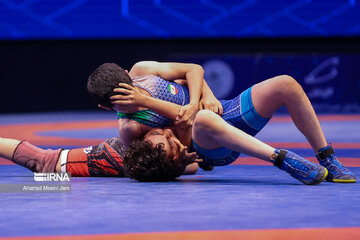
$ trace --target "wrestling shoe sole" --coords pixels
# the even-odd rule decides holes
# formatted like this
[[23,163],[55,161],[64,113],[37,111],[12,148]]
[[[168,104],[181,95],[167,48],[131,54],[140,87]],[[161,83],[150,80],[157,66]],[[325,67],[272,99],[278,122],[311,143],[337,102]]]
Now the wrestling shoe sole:
[[345,180],[343,179],[331,179],[333,180],[328,180],[326,181],[337,183],[355,183],[356,181],[356,179]]
[[322,178],[321,182],[325,180],[328,175],[328,173],[329,173],[327,169],[325,167],[325,171],[326,171],[323,178]]

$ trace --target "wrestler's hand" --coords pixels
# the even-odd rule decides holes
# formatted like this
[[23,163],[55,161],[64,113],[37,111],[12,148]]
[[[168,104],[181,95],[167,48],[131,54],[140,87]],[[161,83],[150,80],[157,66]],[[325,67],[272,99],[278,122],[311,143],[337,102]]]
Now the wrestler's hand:
[[199,159],[198,155],[194,152],[189,153],[186,146],[184,146],[184,147],[180,149],[179,161],[182,163],[184,163],[186,165],[191,164],[195,162],[197,163],[202,162],[202,159]]
[[193,124],[194,119],[198,111],[198,105],[196,104],[187,104],[189,105],[182,106],[176,118],[175,124],[180,128],[182,129],[186,129],[192,126]]
[[113,91],[118,94],[111,96],[110,99],[116,110],[122,112],[128,113],[137,111],[140,106],[141,108],[143,104],[146,100],[146,96],[139,91],[138,89],[134,87],[124,83],[119,83],[120,88],[115,88]]
[[202,95],[202,96],[199,102],[199,109],[202,110],[204,109],[212,111],[217,114],[222,115],[223,113],[223,108],[219,100],[212,94],[205,94],[207,95]]

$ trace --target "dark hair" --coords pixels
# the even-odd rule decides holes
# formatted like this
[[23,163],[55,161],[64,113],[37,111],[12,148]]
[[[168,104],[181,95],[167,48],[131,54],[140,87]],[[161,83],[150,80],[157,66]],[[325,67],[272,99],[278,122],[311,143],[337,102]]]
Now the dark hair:
[[135,140],[130,145],[126,152],[124,159],[124,168],[127,176],[135,180],[148,182],[153,181],[169,181],[174,180],[182,174],[185,170],[185,166],[170,157],[168,157],[166,152],[163,148],[164,144],[160,143],[153,147],[149,141]]
[[95,69],[95,71],[89,76],[87,84],[87,89],[90,95],[94,100],[97,103],[110,108],[113,107],[110,100],[110,97],[115,94],[112,89],[119,87],[118,83],[127,83],[133,87],[132,80],[126,71],[116,64],[114,63],[104,63]]

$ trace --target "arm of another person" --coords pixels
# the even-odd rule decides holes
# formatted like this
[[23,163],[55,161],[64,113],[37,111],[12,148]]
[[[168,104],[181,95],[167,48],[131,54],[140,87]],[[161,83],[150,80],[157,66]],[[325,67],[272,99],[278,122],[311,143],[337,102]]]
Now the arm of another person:
[[149,131],[152,128],[148,126],[131,119],[123,118],[118,119],[119,136],[126,147],[128,147],[131,142],[132,141],[136,139],[141,139],[145,133]]
[[135,64],[132,68],[129,73],[130,77],[133,78],[138,76],[149,75],[155,75],[160,77],[168,81],[173,81],[177,79],[185,79],[189,89],[190,100],[189,104],[183,107],[179,113],[178,121],[179,125],[191,125],[196,114],[199,108],[199,101],[203,90],[202,89],[204,75],[204,71],[202,67],[197,64],[185,63],[178,63],[164,62],[162,63],[154,61],[143,61]]
[[[211,89],[208,85],[204,78],[203,81],[201,95],[199,103],[199,110],[203,110],[204,109],[213,111],[213,112],[218,114],[221,115],[223,114],[223,108],[220,102],[214,95]],[[175,82],[181,85],[187,85],[187,81],[182,79],[177,79],[179,80],[175,80]]]
[[[133,106],[146,108],[156,112],[170,119],[175,120],[182,106],[178,105],[174,103],[153,98],[153,97],[142,94],[136,87],[131,86],[127,84],[122,83],[118,85],[121,87],[113,90],[119,94],[115,95],[110,98],[112,100],[112,104],[116,105],[133,107]],[[191,127],[185,128],[182,132],[176,123],[175,126],[177,130],[178,136],[180,140],[184,145],[188,146],[191,141]]]
[[155,75],[160,77],[168,81],[173,81],[177,79],[185,79],[189,88],[190,98],[190,104],[198,104],[201,94],[204,75],[204,71],[202,67],[197,64],[183,63],[178,63],[164,62],[162,63],[154,61],[143,61],[135,64],[131,69],[129,73],[130,77],[133,78],[138,76],[149,75]]
[[[156,75],[166,80],[171,81],[178,79],[186,79],[186,81],[189,86],[191,102],[187,107],[189,110],[184,118],[183,117],[184,122],[193,121],[195,115],[198,110],[198,104],[203,76],[203,71],[201,66],[195,64],[173,63],[161,63],[153,61],[142,61],[144,62],[139,62],[133,66],[128,75],[132,78],[139,76],[150,75]],[[125,145],[128,146],[132,140],[141,138],[144,133],[148,131],[151,128],[130,119],[118,119],[119,130],[119,134]],[[176,114],[170,116],[166,114],[169,112],[166,110],[167,106],[163,107],[159,106],[160,107],[155,106],[156,103],[154,103],[155,110],[151,107],[144,107],[155,111],[166,117],[168,117],[174,120],[179,112],[181,107],[177,105]],[[112,101],[113,105],[118,105],[128,108],[131,107],[123,100],[120,105],[116,101]],[[121,100],[121,95],[112,96],[112,100],[118,96]],[[141,107],[139,104],[135,107]],[[149,97],[149,99],[154,100],[154,99]],[[132,90],[136,90],[134,87]]]
[[[136,88],[126,84],[121,84],[121,88],[113,90],[126,95],[117,95],[122,97],[121,98],[113,96],[112,104],[127,105],[143,107],[150,109],[164,116],[174,120],[176,117],[182,106],[169,102],[157,99],[143,94]],[[175,123],[174,127],[176,135],[182,144],[190,148],[192,138],[191,137],[192,127],[186,128],[186,129],[178,127]],[[198,169],[198,163],[188,164],[183,174],[194,174]],[[134,131],[134,129],[131,130]]]

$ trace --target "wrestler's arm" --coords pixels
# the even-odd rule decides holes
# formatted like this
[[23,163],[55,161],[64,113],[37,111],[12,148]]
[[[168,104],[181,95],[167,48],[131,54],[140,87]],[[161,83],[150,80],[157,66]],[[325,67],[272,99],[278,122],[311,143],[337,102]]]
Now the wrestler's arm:
[[[180,111],[181,107],[181,106],[174,103],[169,102],[157,99],[147,96],[146,97],[142,106],[145,107],[159,113],[160,114],[174,120],[177,116],[178,111]],[[190,147],[192,139],[192,127],[184,128],[180,127],[176,124],[174,124],[175,133],[178,138],[183,145]],[[199,167],[197,163],[194,163],[187,165],[185,170],[183,174],[187,175],[191,175],[196,173],[197,172]]]
[[147,132],[152,128],[148,126],[131,119],[123,118],[118,119],[119,136],[126,147],[128,147],[131,142],[135,139],[141,139],[145,133]]
[[120,107],[125,106],[132,108],[133,107],[142,107],[156,112],[170,119],[175,120],[182,106],[178,105],[174,103],[154,98],[150,96],[141,93],[137,88],[124,83],[120,83],[118,88],[114,89],[114,92],[119,93],[112,96],[110,98],[113,105],[119,105]]
[[[131,86],[126,84],[122,84],[122,88],[117,89],[116,91],[126,95],[119,95],[116,97],[111,97],[117,99],[112,101],[113,104],[128,105],[133,105],[146,108],[154,111],[166,117],[175,120],[182,106],[169,102],[161,100],[145,95],[141,94],[137,89]],[[182,144],[189,147],[191,143],[191,136],[192,126],[186,129],[180,128],[175,124],[174,126],[176,135]],[[194,163],[187,166],[183,174],[195,174],[198,169],[198,163]],[[131,140],[127,135],[127,133],[123,133],[123,137],[127,138],[125,144],[129,144]],[[137,131],[135,126],[129,128],[133,132],[139,132],[141,131]],[[124,127],[121,127],[122,131],[124,132]],[[119,100],[119,96],[121,96],[122,100]],[[138,126],[142,124],[137,123]],[[133,120],[129,120],[130,123]],[[139,137],[133,137],[136,138],[141,138]],[[120,137],[122,134],[120,132]]]
[[[212,94],[213,94],[212,90],[210,88],[204,78],[202,82],[201,97],[205,94],[205,95]],[[177,79],[173,81],[181,85],[186,85],[187,87],[187,80],[185,79]]]
[[149,75],[155,75],[169,81],[173,81],[177,79],[186,79],[189,88],[190,100],[190,105],[196,105],[197,107],[201,94],[204,75],[204,70],[199,64],[179,63],[164,62],[148,61],[142,61],[135,64],[131,69],[129,73],[130,77],[133,78],[138,76]]
[[199,108],[199,102],[201,94],[204,75],[204,71],[202,67],[197,64],[183,63],[178,63],[164,62],[162,63],[154,61],[143,61],[135,64],[129,73],[131,78],[138,76],[149,75],[156,75],[164,79],[164,80],[173,81],[177,79],[185,79],[189,88],[190,100],[189,104],[182,107],[178,114],[177,124],[185,128],[190,125],[191,125]]
[[[194,104],[195,105],[199,104],[200,109],[208,109],[217,113],[222,114],[222,107],[220,103],[216,98],[204,78],[204,72],[203,68],[199,65],[195,64],[181,63],[163,63],[152,61],[143,61],[135,64],[128,74],[132,77],[147,75],[156,75],[161,77],[166,80],[170,81],[174,81],[180,84],[185,84],[189,87],[190,97],[190,105]],[[177,80],[182,79],[184,80]]]
[[[199,103],[199,110],[204,110],[202,109],[210,110],[218,114],[222,115],[223,113],[223,108],[220,102],[215,96],[205,80],[204,78],[203,81],[201,95]],[[181,85],[187,85],[187,81],[182,79],[178,79],[174,81]]]
[[[181,108],[181,106],[174,103],[169,102],[157,99],[147,96],[146,97],[144,101],[143,106],[152,110],[171,119],[176,119],[177,115]],[[176,135],[182,144],[186,146],[190,147],[192,139],[192,127],[189,127],[185,129],[175,124],[174,126],[175,132]],[[194,163],[187,165],[185,170],[183,174],[187,175],[191,175],[196,173],[197,172],[199,167],[197,163]]]
[[[175,120],[182,106],[176,104],[171,102],[165,101],[148,96],[143,94],[135,87],[126,84],[120,83],[120,88],[114,89],[114,91],[122,94],[117,94],[111,97],[112,103],[115,105],[135,107],[143,107],[149,109],[158,113],[170,119]],[[176,123],[175,126],[178,130],[177,129],[178,136],[181,141],[184,145],[188,145],[191,141],[191,132],[188,132],[191,127],[185,128],[181,128],[184,130],[180,132],[180,128]]]
[[214,95],[204,78],[204,71],[201,65],[185,63],[167,63],[169,62],[162,63],[154,61],[142,61],[135,64],[129,72],[130,77],[132,78],[145,75],[157,75],[168,81],[174,81],[182,85],[186,84],[189,88],[190,96],[190,104],[184,106],[178,114],[178,120],[179,126],[184,127],[191,125],[197,111],[203,109],[207,109],[219,114],[222,115],[223,111],[222,105]]

